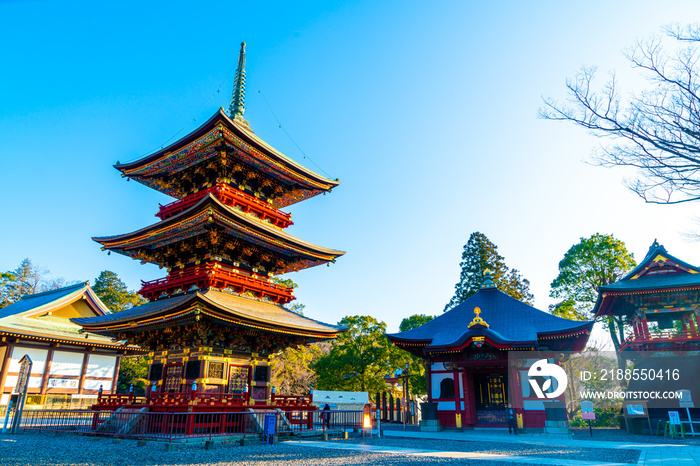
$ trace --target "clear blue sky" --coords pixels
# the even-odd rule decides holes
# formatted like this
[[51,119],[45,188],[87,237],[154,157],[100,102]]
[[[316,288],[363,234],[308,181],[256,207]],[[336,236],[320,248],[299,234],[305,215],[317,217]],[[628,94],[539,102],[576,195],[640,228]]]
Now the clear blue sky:
[[158,204],[170,202],[167,197],[121,178],[111,164],[136,159],[193,130],[221,106],[228,107],[233,74],[220,85],[235,63],[240,41],[247,41],[247,118],[258,135],[292,158],[316,170],[279,127],[257,90],[262,92],[282,124],[309,157],[342,185],[331,193],[291,207],[295,224],[289,232],[303,239],[349,252],[334,265],[301,271],[292,277],[300,286],[296,294],[310,317],[334,323],[346,315],[371,314],[395,331],[402,318],[416,313],[439,314],[452,295],[463,245],[473,231],[481,231],[497,244],[508,265],[519,269],[530,281],[537,308],[547,309],[549,286],[565,251],[581,237],[598,232],[615,234],[640,260],[655,237],[673,254],[700,265],[699,245],[686,242],[680,234],[700,228],[694,219],[698,204],[672,207],[645,205],[621,184],[626,173],[587,165],[584,161],[600,141],[578,128],[536,118],[542,96],[564,97],[564,82],[582,65],[598,65],[603,75],[614,68],[629,91],[638,84],[621,52],[635,40],[657,32],[663,24],[699,17],[700,5],[695,1],[483,2],[354,1],[350,2],[88,2],[0,1],[0,211],[0,270],[14,269],[25,256],[66,280],[93,280],[103,269],[113,270],[134,290],[145,280],[161,277],[166,271],[103,251],[89,238],[129,232],[154,222]]

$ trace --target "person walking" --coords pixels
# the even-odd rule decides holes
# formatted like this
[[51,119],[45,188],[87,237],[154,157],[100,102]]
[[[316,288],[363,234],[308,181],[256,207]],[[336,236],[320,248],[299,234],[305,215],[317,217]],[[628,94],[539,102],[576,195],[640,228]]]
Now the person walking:
[[510,403],[508,404],[507,413],[508,426],[509,434],[514,432],[514,436],[518,434],[517,429],[517,425],[516,414],[514,409]]

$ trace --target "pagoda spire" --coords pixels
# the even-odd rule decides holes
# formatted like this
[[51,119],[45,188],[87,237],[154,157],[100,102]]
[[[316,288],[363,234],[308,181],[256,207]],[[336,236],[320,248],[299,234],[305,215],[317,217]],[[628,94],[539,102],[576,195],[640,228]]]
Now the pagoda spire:
[[242,42],[238,60],[238,65],[234,80],[232,99],[229,109],[229,114],[231,118],[242,117],[245,111],[244,103],[245,99],[245,42]]

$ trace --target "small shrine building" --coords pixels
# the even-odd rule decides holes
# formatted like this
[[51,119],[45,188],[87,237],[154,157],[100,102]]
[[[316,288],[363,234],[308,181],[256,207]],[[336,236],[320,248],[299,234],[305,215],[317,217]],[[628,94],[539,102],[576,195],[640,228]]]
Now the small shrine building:
[[600,287],[598,299],[594,309],[595,317],[622,316],[631,322],[632,332],[620,346],[620,351],[659,352],[700,350],[700,329],[697,318],[700,313],[700,268],[691,265],[669,254],[663,246],[654,241],[641,263],[633,270],[619,281]]
[[[620,354],[626,360],[632,363],[635,370],[653,370],[656,376],[651,380],[629,380],[627,391],[650,392],[654,391],[673,392],[680,390],[689,390],[696,407],[700,401],[700,388],[697,383],[700,378],[700,366],[697,362],[700,355],[700,329],[698,317],[700,313],[700,269],[672,255],[655,240],[639,265],[619,281],[601,287],[594,311],[596,318],[611,316],[622,317],[631,324],[631,332],[620,345]],[[687,420],[687,412],[677,399],[651,399],[646,401],[651,425],[656,426],[658,420],[669,421],[668,411],[679,411],[683,420]],[[688,408],[694,420],[700,419],[700,408]]]
[[[278,210],[329,191],[339,184],[294,162],[256,136],[243,116],[245,91],[245,44],[241,44],[232,100],[228,115],[221,108],[198,128],[175,143],[134,162],[114,165],[124,176],[177,199],[157,211],[158,222],[134,232],[114,236],[93,238],[106,250],[167,269],[166,277],[143,283],[140,292],[149,303],[112,315],[79,318],[72,320],[89,331],[150,349],[148,398],[152,410],[242,409],[257,405],[309,407],[315,409],[308,396],[288,397],[276,396],[270,382],[269,356],[285,348],[336,338],[345,329],[297,314],[283,306],[294,299],[292,287],[274,280],[275,276],[333,262],[345,252],[319,246],[292,236],[284,230],[292,224],[291,214]],[[122,399],[105,397],[97,409],[113,409],[124,403]]]
[[428,401],[437,403],[438,417],[443,427],[507,427],[506,407],[510,399],[519,417],[520,427],[540,429],[545,427],[545,402],[533,393],[527,379],[527,371],[518,370],[517,366],[509,365],[508,354],[512,351],[534,351],[546,358],[548,353],[554,352],[583,350],[594,322],[573,321],[554,316],[511,297],[497,289],[490,276],[485,273],[484,282],[478,292],[457,306],[418,328],[387,336],[396,346],[426,360],[428,387]]
[[33,362],[28,386],[29,404],[45,406],[47,395],[54,400],[63,399],[48,404],[70,405],[71,398],[78,399],[96,397],[101,386],[105,394],[116,392],[117,379],[121,358],[126,355],[143,354],[142,350],[96,333],[85,332],[81,326],[71,322],[70,318],[86,318],[111,315],[109,310],[85,282],[50,291],[23,296],[19,301],[0,309],[0,392],[2,396],[0,404],[6,405],[15,386],[19,371],[19,361],[26,353]]

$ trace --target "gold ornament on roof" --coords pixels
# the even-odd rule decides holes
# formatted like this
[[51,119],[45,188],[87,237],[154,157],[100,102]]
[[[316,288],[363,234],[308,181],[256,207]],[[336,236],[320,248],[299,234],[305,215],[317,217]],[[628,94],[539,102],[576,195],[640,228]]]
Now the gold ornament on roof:
[[479,307],[475,307],[474,311],[475,315],[474,319],[472,321],[468,326],[469,329],[473,326],[478,325],[486,326],[484,327],[489,328],[489,324],[486,323],[480,316],[481,311]]

